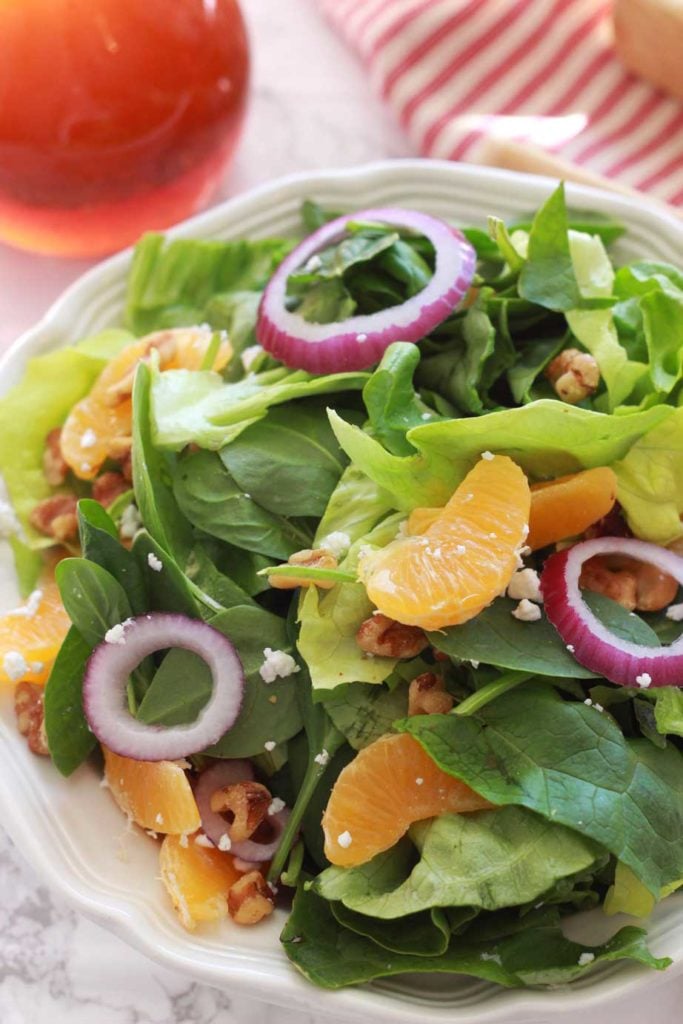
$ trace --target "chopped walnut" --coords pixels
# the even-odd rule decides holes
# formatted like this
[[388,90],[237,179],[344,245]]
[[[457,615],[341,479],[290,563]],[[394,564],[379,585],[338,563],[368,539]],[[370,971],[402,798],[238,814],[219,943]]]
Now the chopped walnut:
[[630,611],[655,612],[667,607],[675,598],[678,588],[678,583],[672,576],[647,563],[641,562],[627,556],[612,555],[610,556],[594,556],[584,564],[579,582],[581,587],[601,594],[617,602]]
[[157,350],[159,354],[159,361],[162,369],[173,359],[177,350],[177,344],[174,330],[162,330],[149,335],[146,339],[146,348],[139,359],[125,376],[108,388],[105,397],[106,404],[113,407],[131,398],[136,369],[139,362],[148,362],[151,350]]
[[397,659],[405,659],[417,656],[429,645],[424,632],[420,628],[399,623],[382,614],[378,613],[363,621],[356,634],[357,643],[367,654]]
[[218,790],[211,797],[210,805],[212,812],[231,815],[233,819],[229,826],[229,836],[232,842],[241,842],[250,838],[266,818],[272,797],[267,788],[258,782],[243,781]]
[[598,365],[593,356],[574,348],[570,348],[563,351],[549,363],[545,371],[546,376],[551,383],[559,398],[569,404],[576,404],[595,392],[600,380],[600,373]]
[[246,874],[232,885],[228,893],[228,910],[231,917],[237,924],[246,925],[256,924],[274,911],[274,900],[272,892],[260,871],[254,870]]
[[423,714],[446,714],[453,708],[454,698],[445,691],[445,685],[442,677],[430,672],[426,672],[418,676],[410,682],[408,697],[408,716]]
[[77,499],[75,495],[69,494],[58,494],[39,502],[31,512],[29,516],[29,521],[34,528],[46,536],[51,537],[58,541],[62,542],[75,539],[78,532]]
[[109,471],[102,474],[93,481],[92,490],[92,495],[93,499],[100,502],[106,509],[122,494],[131,489],[121,472]]
[[[305,549],[294,554],[288,559],[288,565],[310,568],[336,569],[338,564],[337,559],[330,551],[324,548]],[[269,584],[276,589],[294,589],[298,587],[315,585],[323,589],[330,589],[335,585],[333,580],[320,580],[314,581],[296,577],[287,577],[274,575],[268,577]]]
[[132,455],[132,449],[130,449],[121,461],[121,472],[125,480],[130,484],[132,484],[133,478]]
[[43,455],[43,471],[47,483],[55,487],[59,486],[65,482],[69,468],[62,454],[60,441],[62,429],[58,427],[50,431],[46,437]]
[[49,756],[49,752],[45,730],[44,719],[43,692],[42,688],[31,683],[24,681],[15,686],[14,703],[18,729],[21,735],[26,736],[29,748],[35,754]]

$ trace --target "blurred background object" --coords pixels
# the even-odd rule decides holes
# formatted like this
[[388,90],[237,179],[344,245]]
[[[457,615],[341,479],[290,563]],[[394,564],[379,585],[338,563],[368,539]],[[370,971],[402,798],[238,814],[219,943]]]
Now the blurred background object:
[[249,64],[246,31],[236,0],[1,0],[0,5],[0,240],[31,251],[72,256],[93,256],[111,252],[135,241],[144,230],[165,227],[195,212],[207,203],[237,142],[245,109]]
[[627,68],[678,98],[683,99],[683,2],[679,0],[614,0],[614,25],[616,52]]

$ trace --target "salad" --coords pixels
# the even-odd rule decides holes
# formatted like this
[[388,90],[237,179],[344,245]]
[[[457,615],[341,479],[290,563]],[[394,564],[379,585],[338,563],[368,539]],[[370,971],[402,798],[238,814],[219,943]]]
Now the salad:
[[649,259],[616,266],[607,252],[623,231],[615,222],[567,211],[562,185],[529,221],[460,230],[417,211],[387,208],[341,213],[303,204],[303,240],[194,241],[145,236],[136,248],[128,279],[123,325],[29,361],[24,377],[0,402],[0,467],[9,499],[0,506],[0,527],[13,549],[24,603],[0,619],[0,679],[14,687],[19,731],[67,777],[90,758],[122,812],[159,844],[162,883],[186,929],[223,919],[255,927],[278,907],[288,913],[280,939],[287,957],[311,982],[332,989],[402,972],[462,973],[509,987],[557,985],[619,959],[662,970],[671,962],[650,953],[644,926],[622,924],[604,944],[586,945],[565,937],[563,919],[590,908],[644,919],[683,884],[683,407],[683,269]]

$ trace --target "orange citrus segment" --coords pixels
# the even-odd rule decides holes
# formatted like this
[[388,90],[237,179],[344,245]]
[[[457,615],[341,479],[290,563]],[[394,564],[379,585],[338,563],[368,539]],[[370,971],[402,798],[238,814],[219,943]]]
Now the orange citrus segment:
[[40,582],[39,587],[22,607],[5,614],[0,620],[0,682],[13,683],[23,680],[39,683],[46,682],[57,654],[70,625],[70,620],[62,604],[57,585],[53,579],[49,578]]
[[[213,333],[205,328],[179,328],[172,330],[157,332],[127,346],[107,365],[87,396],[73,407],[63,427],[60,442],[63,457],[77,477],[88,480],[95,478],[106,458],[120,459],[125,455],[132,428],[132,411],[131,392],[135,368],[141,360],[148,359],[153,348],[159,352],[160,367],[164,370],[182,368],[192,370],[200,369]],[[227,341],[222,341],[211,369],[219,371],[228,363],[232,349]]]
[[240,872],[235,868],[232,857],[218,850],[197,846],[193,836],[187,837],[186,845],[182,845],[180,836],[167,835],[162,842],[160,853],[161,877],[183,926],[189,930],[194,929],[198,923],[222,920],[228,915],[227,897],[230,888],[241,876]]
[[490,808],[491,804],[459,780],[443,772],[427,754],[416,740],[408,734],[385,735],[364,749],[341,772],[332,790],[322,821],[325,838],[325,854],[333,865],[352,866],[367,862],[379,853],[393,846],[414,822],[450,812],[470,812]]
[[105,766],[105,777],[114,799],[123,812],[141,827],[161,833],[175,834],[192,833],[201,826],[201,820],[190,784],[183,768],[177,763],[170,761],[151,762],[139,761],[123,757],[103,747]]
[[459,486],[447,504],[421,533],[398,538],[381,550],[367,553],[359,559],[359,574],[366,587],[369,598],[383,614],[399,622],[431,630],[465,622],[475,616],[505,589],[517,565],[516,553],[525,542],[530,506],[529,486],[522,470],[507,456],[494,456],[486,453]]
[[531,486],[531,506],[527,544],[533,551],[570,537],[577,536],[610,512],[615,503],[617,490],[617,477],[610,467],[598,467]]

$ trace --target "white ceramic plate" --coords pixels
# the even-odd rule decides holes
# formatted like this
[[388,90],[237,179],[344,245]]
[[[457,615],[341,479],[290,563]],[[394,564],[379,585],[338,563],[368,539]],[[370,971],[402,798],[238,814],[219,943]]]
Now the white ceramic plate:
[[[656,986],[660,976],[632,966],[614,965],[598,970],[570,988],[548,992],[508,991],[466,978],[424,977],[393,979],[362,988],[328,994],[309,985],[288,965],[277,940],[286,915],[280,912],[259,928],[241,929],[228,923],[189,934],[180,927],[158,879],[158,846],[139,831],[130,832],[92,767],[85,765],[69,780],[62,779],[49,763],[30,754],[15,728],[10,694],[0,695],[0,818],[20,850],[40,874],[78,910],[111,929],[153,959],[213,985],[289,1007],[396,1022],[512,1022],[548,1014],[559,1018],[645,985]],[[485,224],[486,214],[523,215],[536,209],[555,184],[546,179],[449,163],[410,160],[377,164],[357,169],[295,176],[268,185],[230,201],[174,229],[175,236],[223,239],[276,235],[297,230],[300,201],[309,196],[330,207],[350,210],[381,204],[414,207],[464,225]],[[27,359],[119,322],[130,252],[125,252],[96,267],[73,285],[40,322],[11,348],[0,365],[0,392],[19,380]],[[627,199],[580,187],[568,188],[570,202],[576,208],[600,210],[628,224],[628,236],[618,244],[617,258],[652,257],[680,262],[683,245],[683,227],[670,216]],[[674,897],[660,906],[649,925],[653,950],[683,962],[683,901]],[[598,914],[589,920],[589,934],[597,941],[613,931],[616,923]],[[16,597],[5,559],[0,604],[9,608]]]

